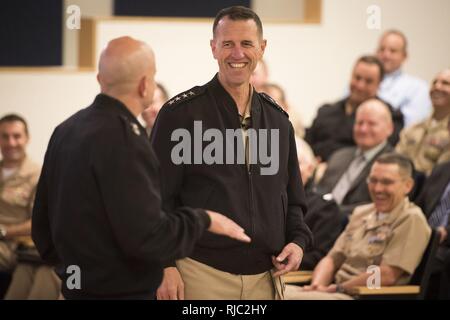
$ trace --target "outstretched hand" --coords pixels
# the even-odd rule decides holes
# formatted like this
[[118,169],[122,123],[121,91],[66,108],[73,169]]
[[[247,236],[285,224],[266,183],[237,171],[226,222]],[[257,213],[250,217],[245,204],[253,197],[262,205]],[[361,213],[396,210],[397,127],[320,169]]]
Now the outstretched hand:
[[234,239],[245,242],[250,242],[251,240],[245,233],[243,228],[230,219],[223,215],[214,211],[206,210],[206,211],[212,221],[208,230],[209,231],[216,234],[227,236]]

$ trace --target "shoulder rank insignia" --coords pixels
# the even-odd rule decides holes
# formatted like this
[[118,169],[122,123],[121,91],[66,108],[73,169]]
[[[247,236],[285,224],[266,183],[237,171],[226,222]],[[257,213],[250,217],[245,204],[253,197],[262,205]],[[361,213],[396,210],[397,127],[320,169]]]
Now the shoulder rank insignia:
[[259,92],[259,95],[264,98],[264,99],[270,103],[270,105],[285,115],[289,118],[289,116],[287,112],[280,106],[277,103],[274,99],[265,93],[263,92]]
[[141,134],[141,133],[137,124],[132,122],[130,124],[133,132],[138,136],[142,135]]
[[175,96],[166,102],[167,105],[172,106],[179,104],[179,103],[187,101],[197,96],[203,92],[202,90],[201,92],[201,87],[195,87],[191,89],[181,93]]
[[330,193],[326,194],[325,194],[322,196],[323,200],[328,201],[334,200],[333,199],[333,195]]

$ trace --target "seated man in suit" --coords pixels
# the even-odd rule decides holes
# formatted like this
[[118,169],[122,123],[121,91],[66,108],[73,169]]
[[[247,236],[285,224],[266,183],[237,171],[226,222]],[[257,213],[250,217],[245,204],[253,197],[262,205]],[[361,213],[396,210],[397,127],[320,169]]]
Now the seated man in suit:
[[412,160],[417,170],[429,175],[436,164],[442,163],[450,160],[450,150],[448,146],[450,143],[450,136],[447,130],[447,122],[450,117],[450,67],[440,72],[433,81],[431,86],[430,93],[433,109],[433,113],[428,119],[402,131],[400,136],[400,140],[396,148],[397,152],[403,154]]
[[[349,87],[350,91],[349,96],[333,104],[327,104],[319,108],[317,115],[313,122],[312,126],[306,130],[305,140],[311,145],[316,156],[323,161],[327,162],[332,153],[341,148],[349,146],[354,146],[355,142],[352,135],[352,130],[355,120],[355,113],[359,106],[364,102],[375,97],[380,83],[383,78],[384,70],[381,62],[375,56],[363,56],[357,60],[353,70]],[[403,127],[403,116],[401,112],[393,109],[389,106],[394,122],[394,132],[389,141],[394,146],[398,141],[399,133]]]
[[380,286],[389,286],[407,284],[421,260],[431,236],[431,231],[421,209],[409,201],[407,196],[414,184],[412,177],[412,165],[408,158],[395,153],[388,153],[378,157],[371,169],[368,182],[372,203],[360,206],[355,209],[345,230],[338,238],[330,252],[322,259],[314,270],[311,285],[303,287],[286,286],[285,299],[351,299],[346,293],[351,288],[368,285],[372,273],[368,271],[370,266],[379,266]]
[[[438,249],[436,257],[433,264],[433,272],[430,284],[429,297],[446,299],[450,299],[450,239],[449,235],[450,231],[449,214],[450,216],[450,162],[446,162],[442,164],[437,165],[426,182],[416,202],[421,207],[425,214],[431,227],[436,229],[440,235],[440,245]],[[447,123],[449,134],[450,132],[450,118]],[[450,152],[450,145],[448,149]]]
[[373,163],[378,156],[393,149],[387,141],[393,130],[392,118],[389,110],[386,104],[376,99],[372,99],[363,103],[358,109],[356,113],[356,119],[353,131],[353,136],[356,143],[355,147],[350,146],[339,150],[334,153],[329,160],[327,168],[317,187],[318,192],[324,194],[329,198],[333,198],[340,207],[341,212],[345,215],[349,215],[357,205],[371,202],[368,187],[366,183],[366,179]]
[[317,163],[312,151],[306,143],[299,138],[296,138],[296,144],[301,176],[305,191],[308,209],[304,218],[307,225],[313,234],[314,242],[311,248],[305,252],[300,266],[300,270],[313,270],[317,264],[328,252],[332,247],[335,241],[343,229],[342,221],[343,219],[339,211],[339,208],[333,199],[326,200],[318,193],[313,188],[312,177]]

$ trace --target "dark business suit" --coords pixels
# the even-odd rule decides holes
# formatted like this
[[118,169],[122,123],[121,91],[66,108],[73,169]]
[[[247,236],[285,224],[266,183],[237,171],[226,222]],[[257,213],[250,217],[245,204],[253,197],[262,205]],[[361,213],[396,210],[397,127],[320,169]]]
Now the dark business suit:
[[[428,219],[433,211],[439,204],[442,196],[447,186],[450,181],[450,162],[446,162],[435,167],[430,176],[425,183],[422,190],[420,194],[415,202],[420,206]],[[450,247],[450,239],[448,236],[445,244]],[[446,229],[448,234],[450,232],[450,224],[447,224]]]
[[305,222],[310,229],[314,238],[314,242],[311,248],[305,252],[301,263],[300,270],[313,270],[321,259],[327,254],[334,244],[337,238],[343,230],[343,222],[344,218],[340,213],[337,205],[334,200],[326,200],[311,187],[308,183],[305,187],[308,210],[305,216]]
[[[428,219],[435,209],[439,205],[444,192],[450,180],[450,162],[446,162],[436,166],[433,170],[430,176],[425,183],[422,190],[417,199],[416,202],[422,209]],[[427,298],[431,298],[450,299],[450,238],[448,235],[446,240],[439,246],[437,254],[433,262],[433,269],[428,292]],[[447,223],[446,229],[448,234],[450,233],[450,223]]]
[[[371,167],[376,158],[382,154],[394,150],[390,144],[386,144],[367,164],[358,176],[353,182],[348,192],[344,197],[340,207],[341,213],[346,215],[351,214],[354,208],[359,205],[372,202],[371,201],[366,180],[370,172]],[[317,185],[317,189],[321,194],[331,193],[333,189],[343,174],[344,174],[354,158],[357,148],[355,147],[346,147],[335,152],[329,159],[327,168],[321,180]]]
[[[353,128],[355,121],[356,110],[350,115],[346,115],[345,108],[348,98],[346,98],[332,104],[326,104],[319,108],[317,115],[310,128],[306,129],[305,139],[312,148],[315,155],[320,157],[324,161],[328,161],[331,155],[338,150],[346,147],[355,146],[355,142],[353,138]],[[394,125],[394,131],[388,140],[391,145],[395,146],[399,140],[399,134],[403,127],[403,114],[398,110],[394,110],[390,105],[386,103],[390,109]]]

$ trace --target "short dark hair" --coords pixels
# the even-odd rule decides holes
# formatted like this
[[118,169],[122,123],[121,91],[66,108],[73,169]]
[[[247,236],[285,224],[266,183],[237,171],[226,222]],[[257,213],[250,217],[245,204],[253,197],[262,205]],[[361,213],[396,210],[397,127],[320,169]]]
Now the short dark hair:
[[375,162],[377,163],[384,164],[394,164],[398,165],[401,174],[406,176],[412,178],[414,170],[414,166],[411,160],[407,157],[401,154],[394,152],[389,152],[384,154],[383,154],[376,158]]
[[381,38],[382,39],[383,39],[387,36],[393,34],[399,36],[401,39],[402,37],[403,44],[404,42],[403,50],[405,54],[407,53],[407,49],[408,43],[407,39],[404,33],[396,29],[389,29],[384,32]]
[[355,66],[360,63],[362,63],[373,64],[377,66],[379,70],[380,79],[380,83],[383,80],[385,72],[382,62],[375,56],[371,55],[365,55],[358,58],[358,59],[355,65]]
[[216,29],[219,22],[222,18],[227,17],[232,21],[247,20],[251,20],[255,21],[258,31],[259,36],[262,38],[263,36],[263,30],[262,23],[259,17],[255,12],[248,8],[243,6],[234,6],[226,8],[219,11],[216,16],[214,20],[213,27],[213,36],[215,36]]
[[17,122],[15,121],[21,122],[24,126],[25,132],[27,136],[29,135],[27,122],[25,120],[23,117],[17,114],[8,114],[0,118],[0,125],[4,123],[11,122]]

